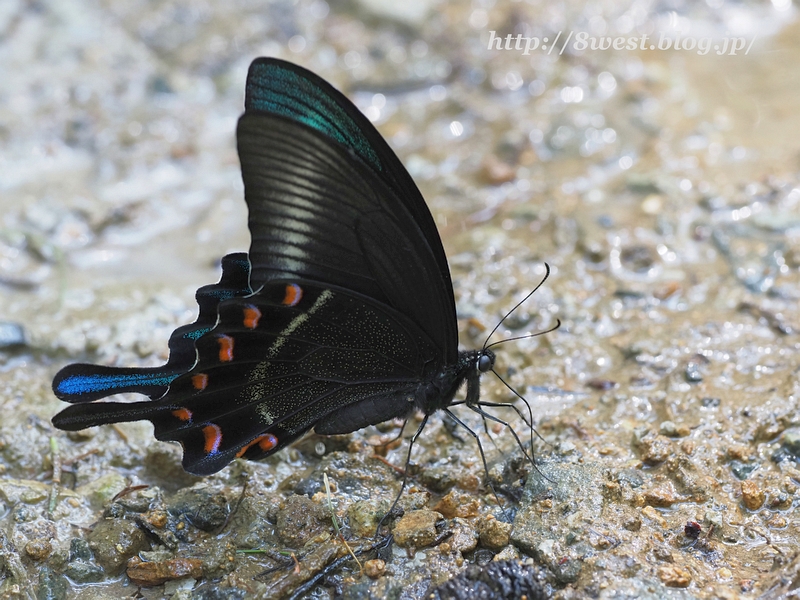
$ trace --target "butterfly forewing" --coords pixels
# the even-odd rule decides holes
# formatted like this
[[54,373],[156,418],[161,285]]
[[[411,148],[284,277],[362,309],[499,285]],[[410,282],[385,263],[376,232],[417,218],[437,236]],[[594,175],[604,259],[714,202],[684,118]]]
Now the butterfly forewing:
[[[217,326],[196,343],[198,359],[194,369],[174,381],[168,394],[160,401],[163,410],[153,419],[157,439],[182,441],[185,449],[184,467],[195,474],[229,459],[254,439],[268,433],[276,442],[265,454],[276,450],[343,409],[363,415],[350,422],[349,432],[408,412],[412,406],[406,400],[437,363],[438,349],[424,333],[399,312],[345,289],[297,280],[292,282],[272,282],[250,297],[221,302]],[[206,438],[214,435],[213,452]]]
[[264,282],[276,279],[298,278],[338,285],[377,300],[408,316],[441,346],[442,364],[454,360],[457,352],[455,309],[435,260],[435,253],[408,209],[378,177],[360,161],[354,160],[351,151],[325,138],[315,130],[281,117],[259,114],[245,114],[239,121],[238,140],[251,235],[250,257],[253,264],[251,284],[255,290]]
[[445,253],[433,218],[417,186],[399,159],[370,121],[340,92],[319,76],[297,65],[274,58],[258,58],[250,65],[246,87],[245,109],[247,113],[265,113],[281,116],[305,125],[353,152],[393,193],[397,202],[402,203],[412,215],[414,225],[421,229],[445,285],[445,294],[454,305],[451,279]]

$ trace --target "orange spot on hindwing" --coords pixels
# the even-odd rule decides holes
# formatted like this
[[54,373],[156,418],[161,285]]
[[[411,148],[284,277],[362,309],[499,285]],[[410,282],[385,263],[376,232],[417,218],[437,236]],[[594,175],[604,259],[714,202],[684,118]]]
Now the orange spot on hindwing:
[[205,439],[204,446],[204,451],[208,456],[217,452],[222,441],[222,431],[220,427],[214,424],[208,424],[201,429]]
[[222,334],[217,337],[219,348],[219,358],[220,362],[231,362],[234,357],[234,339],[230,336]]
[[257,437],[239,450],[236,455],[237,457],[241,457],[252,447],[257,444],[262,451],[267,452],[278,446],[278,438],[272,434],[267,433]]
[[199,373],[191,377],[192,386],[197,390],[200,391],[204,390],[208,384],[208,375],[204,373]]
[[252,305],[246,305],[243,312],[243,323],[245,327],[249,329],[253,329],[257,328],[260,319],[262,315],[261,311],[256,307]]
[[184,422],[190,422],[192,418],[192,411],[186,408],[179,408],[171,411],[172,415]]
[[295,306],[301,301],[303,294],[303,290],[299,285],[295,284],[287,284],[285,288],[285,295],[282,304],[289,306]]

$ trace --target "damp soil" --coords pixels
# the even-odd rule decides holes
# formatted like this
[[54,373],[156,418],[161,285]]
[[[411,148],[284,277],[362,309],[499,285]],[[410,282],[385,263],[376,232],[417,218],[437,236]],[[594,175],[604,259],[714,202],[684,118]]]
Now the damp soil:
[[[232,2],[209,4],[178,0],[164,3],[99,2],[87,7],[9,2],[0,12],[0,139],[0,598],[466,598],[478,588],[486,598],[792,598],[800,580],[800,419],[797,378],[800,317],[800,165],[798,161],[800,32],[789,3],[670,3],[669,10],[638,4],[412,3]],[[532,467],[507,427],[457,408],[459,415],[481,438],[489,476],[472,435],[435,415],[405,463],[409,438],[420,421],[392,422],[341,437],[310,436],[260,463],[237,461],[215,476],[198,479],[181,471],[179,447],[155,441],[149,424],[134,423],[69,434],[53,429],[49,420],[61,407],[49,388],[57,369],[75,360],[114,365],[156,365],[166,360],[169,333],[195,318],[194,290],[218,279],[218,258],[249,245],[234,138],[247,66],[259,54],[300,61],[342,88],[377,124],[418,182],[439,226],[453,275],[463,347],[480,347],[493,326],[552,269],[545,285],[506,319],[491,340],[525,337],[496,347],[498,374],[526,400],[527,406],[490,374],[483,377],[483,399],[501,404],[491,413],[510,424],[536,460]],[[747,55],[648,50],[535,52],[487,49],[490,33],[546,37],[561,31],[653,37],[678,30],[722,44],[726,35],[755,40]],[[405,470],[408,486],[377,539],[375,528],[396,497]],[[521,418],[531,414],[535,436]]]

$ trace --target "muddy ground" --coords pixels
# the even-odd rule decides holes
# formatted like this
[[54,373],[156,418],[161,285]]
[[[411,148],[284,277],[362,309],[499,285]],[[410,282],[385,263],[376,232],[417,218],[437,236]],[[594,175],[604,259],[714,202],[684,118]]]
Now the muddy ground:
[[[496,597],[613,598],[792,598],[800,584],[800,419],[797,384],[800,281],[800,70],[800,25],[790,2],[698,3],[385,2],[114,1],[40,3],[4,2],[0,17],[0,598],[379,598],[466,597],[480,585]],[[395,539],[387,548],[373,541],[374,526],[398,492],[415,415],[399,443],[400,422],[332,438],[312,436],[259,463],[238,461],[214,477],[196,478],[181,471],[179,447],[154,441],[150,424],[129,424],[70,434],[53,429],[49,420],[61,407],[49,385],[58,368],[78,360],[113,365],[158,365],[166,359],[170,331],[195,318],[194,290],[219,278],[219,257],[249,245],[234,136],[248,66],[260,54],[298,61],[340,86],[377,125],[417,181],[439,226],[452,270],[463,347],[479,347],[502,316],[552,269],[546,284],[506,321],[492,340],[558,330],[498,346],[497,372],[529,402],[536,430],[533,469],[506,428],[456,410],[482,438],[494,495],[472,436],[435,415],[414,448],[401,510],[385,523]],[[482,379],[485,400],[510,403],[515,398],[491,373]],[[495,408],[528,446],[530,432],[513,410]],[[635,47],[600,50],[602,36],[636,38]],[[681,50],[658,50],[658,41],[680,35]],[[539,42],[526,56],[524,38]]]

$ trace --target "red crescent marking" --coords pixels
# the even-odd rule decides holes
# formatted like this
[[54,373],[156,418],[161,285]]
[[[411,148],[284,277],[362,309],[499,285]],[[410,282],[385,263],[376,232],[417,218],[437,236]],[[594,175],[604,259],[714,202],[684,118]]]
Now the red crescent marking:
[[295,284],[287,284],[285,290],[285,295],[282,304],[289,306],[295,306],[301,301],[303,294],[303,290],[299,285]]
[[254,329],[257,328],[260,319],[262,315],[261,311],[257,307],[249,305],[244,308],[244,317],[243,322],[244,326],[250,329]]
[[213,454],[217,452],[222,441],[222,431],[220,427],[214,424],[210,424],[203,427],[202,430],[205,440],[204,446],[204,450],[207,455]]
[[262,450],[266,452],[274,448],[278,445],[278,440],[273,434],[263,434],[250,442],[239,450],[236,454],[237,458],[241,457],[253,446],[257,444]]
[[219,346],[219,358],[220,362],[231,362],[234,357],[233,351],[234,347],[234,338],[227,335],[220,335],[217,339]]
[[189,409],[185,408],[179,408],[172,411],[171,412],[175,417],[184,422],[190,422],[192,418],[192,413]]
[[203,373],[195,375],[191,377],[192,386],[197,390],[200,391],[204,390],[207,386],[208,382],[208,375]]

